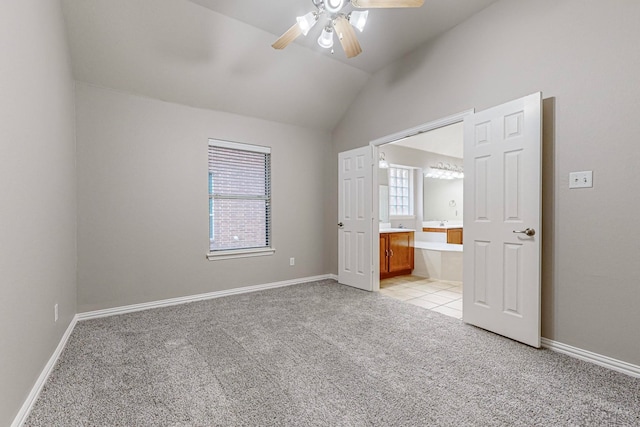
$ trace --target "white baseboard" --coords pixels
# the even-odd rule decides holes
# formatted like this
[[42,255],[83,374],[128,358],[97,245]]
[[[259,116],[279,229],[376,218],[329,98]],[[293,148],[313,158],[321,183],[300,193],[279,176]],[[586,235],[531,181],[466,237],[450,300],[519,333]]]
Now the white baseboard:
[[60,341],[54,352],[45,366],[24,403],[15,418],[10,427],[21,427],[26,420],[46,381],[50,375],[68,340],[77,322],[77,314],[71,321]]
[[226,296],[246,293],[287,286],[327,279],[332,279],[337,280],[336,275],[327,274],[317,276],[307,277],[258,285],[244,287],[187,296],[155,301],[87,312],[78,313],[77,317],[79,321],[104,317],[152,309],[193,302],[217,298]]
[[640,366],[632,364],[602,355],[548,339],[543,337],[540,342],[542,346],[551,350],[568,355],[572,357],[599,365],[612,370],[620,372],[633,377],[640,378]]

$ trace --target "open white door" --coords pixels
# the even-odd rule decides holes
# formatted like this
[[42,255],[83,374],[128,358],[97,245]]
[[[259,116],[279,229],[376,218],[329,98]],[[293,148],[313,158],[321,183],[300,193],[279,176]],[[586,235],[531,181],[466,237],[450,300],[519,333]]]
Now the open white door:
[[541,113],[542,93],[536,93],[469,116],[464,121],[464,240],[463,315],[466,322],[535,347],[540,347],[540,319],[541,177]]
[[365,290],[372,291],[373,274],[372,269],[372,164],[371,147],[367,146],[360,148],[339,153],[339,170],[338,174],[339,184],[338,219],[339,246],[338,277],[339,283]]

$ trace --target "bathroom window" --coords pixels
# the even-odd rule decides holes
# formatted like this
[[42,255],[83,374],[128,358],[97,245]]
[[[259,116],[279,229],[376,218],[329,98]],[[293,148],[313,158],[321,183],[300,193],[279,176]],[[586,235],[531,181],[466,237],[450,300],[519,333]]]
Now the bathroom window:
[[209,219],[209,259],[222,259],[273,254],[274,250],[271,244],[271,155],[269,147],[260,146],[217,140],[209,140],[208,155]]
[[392,166],[388,168],[389,178],[389,213],[391,217],[396,216],[413,216],[413,190],[412,169],[396,166]]

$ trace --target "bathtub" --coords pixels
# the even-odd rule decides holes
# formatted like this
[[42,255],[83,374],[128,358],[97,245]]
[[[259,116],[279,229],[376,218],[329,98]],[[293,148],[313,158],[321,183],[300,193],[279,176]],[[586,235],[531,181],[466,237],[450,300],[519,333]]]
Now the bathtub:
[[462,282],[463,260],[463,245],[450,244],[439,242],[426,241],[422,239],[418,240],[420,234],[427,234],[425,233],[416,233],[416,239],[414,242],[414,269],[412,274],[417,276],[440,280]]

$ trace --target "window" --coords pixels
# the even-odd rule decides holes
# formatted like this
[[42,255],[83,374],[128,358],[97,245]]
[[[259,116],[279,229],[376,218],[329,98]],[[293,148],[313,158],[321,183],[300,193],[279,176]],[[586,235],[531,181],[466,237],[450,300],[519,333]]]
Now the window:
[[271,196],[270,173],[270,148],[246,144],[216,140],[209,140],[208,159],[209,213],[209,234],[210,246],[209,259],[219,259],[246,256],[268,255],[274,252],[271,246]]
[[389,212],[390,216],[412,216],[413,214],[412,170],[408,168],[393,166],[388,168],[389,174]]

